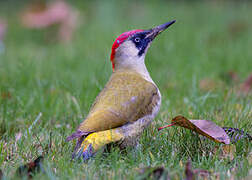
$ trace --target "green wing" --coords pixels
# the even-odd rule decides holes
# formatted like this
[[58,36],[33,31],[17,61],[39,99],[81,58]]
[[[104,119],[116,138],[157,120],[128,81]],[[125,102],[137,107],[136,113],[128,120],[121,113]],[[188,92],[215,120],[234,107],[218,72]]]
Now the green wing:
[[87,117],[81,124],[78,129],[83,132],[92,132],[106,130],[118,127],[130,122],[133,122],[146,115],[152,113],[153,108],[157,103],[159,99],[157,87],[152,83],[146,80],[138,74],[133,72],[114,72],[109,81],[104,88],[97,97]]

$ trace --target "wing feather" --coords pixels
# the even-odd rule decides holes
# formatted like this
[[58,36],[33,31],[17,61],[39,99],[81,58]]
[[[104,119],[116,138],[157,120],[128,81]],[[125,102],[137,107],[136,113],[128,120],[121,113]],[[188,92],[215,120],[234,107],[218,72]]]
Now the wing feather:
[[152,113],[153,109],[160,97],[158,95],[158,89],[155,84],[146,80],[140,75],[136,73],[132,72],[114,72],[104,89],[100,92],[91,108],[89,113],[85,120],[81,124],[78,129],[82,132],[93,132],[105,130],[118,127],[130,122],[133,122],[148,114]]

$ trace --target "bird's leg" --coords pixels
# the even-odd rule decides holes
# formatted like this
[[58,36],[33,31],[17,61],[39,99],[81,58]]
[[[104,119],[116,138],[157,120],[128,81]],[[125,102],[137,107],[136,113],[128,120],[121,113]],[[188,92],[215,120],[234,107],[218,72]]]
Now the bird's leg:
[[129,123],[117,129],[123,134],[123,140],[120,144],[120,148],[124,148],[130,146],[132,146],[133,147],[138,145],[138,141],[140,136],[145,128],[150,124],[153,119],[153,117],[152,115],[148,115],[144,117],[139,119],[133,123]]
[[151,118],[147,117],[138,120],[133,123],[129,123],[123,126],[109,130],[92,133],[85,138],[82,142],[79,148],[77,148],[73,156],[73,157],[78,159],[82,157],[83,161],[88,159],[100,149],[104,146],[108,144],[120,141],[122,141],[121,146],[122,147],[131,146],[136,144],[138,137],[146,126],[151,122]]

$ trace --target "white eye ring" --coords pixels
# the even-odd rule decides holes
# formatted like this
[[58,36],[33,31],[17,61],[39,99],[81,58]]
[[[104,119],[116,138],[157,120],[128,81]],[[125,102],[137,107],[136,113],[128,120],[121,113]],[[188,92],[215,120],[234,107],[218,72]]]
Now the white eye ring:
[[135,42],[140,42],[140,38],[138,37],[136,37],[135,40]]

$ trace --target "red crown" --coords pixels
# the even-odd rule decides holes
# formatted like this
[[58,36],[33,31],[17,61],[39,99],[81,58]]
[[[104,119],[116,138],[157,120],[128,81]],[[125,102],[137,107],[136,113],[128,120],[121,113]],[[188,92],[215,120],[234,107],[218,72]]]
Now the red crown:
[[113,71],[114,69],[114,65],[115,67],[114,62],[115,52],[118,47],[126,40],[129,39],[127,38],[138,32],[142,32],[144,30],[130,30],[132,31],[125,32],[121,34],[121,35],[117,37],[112,46],[111,52],[111,56],[110,58],[112,65]]

